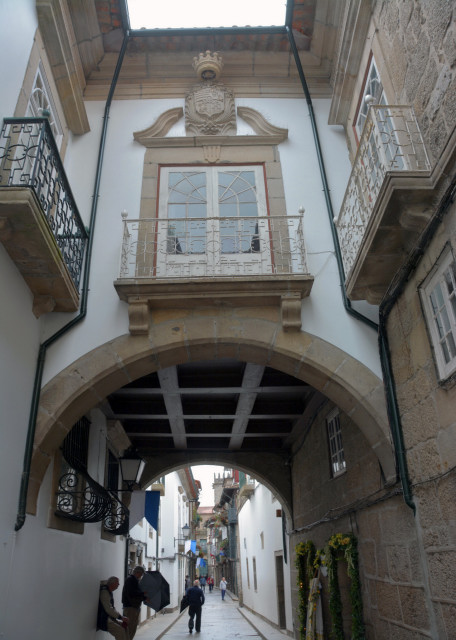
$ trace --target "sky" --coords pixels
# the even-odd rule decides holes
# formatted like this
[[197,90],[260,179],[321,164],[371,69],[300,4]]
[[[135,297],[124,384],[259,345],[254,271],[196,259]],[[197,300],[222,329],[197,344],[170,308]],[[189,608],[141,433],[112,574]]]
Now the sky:
[[202,465],[204,466],[193,466],[192,471],[194,479],[200,481],[202,486],[202,490],[199,497],[200,506],[214,506],[214,495],[212,485],[214,477],[214,473],[223,475],[224,466]]
[[155,0],[128,0],[128,7],[130,19],[130,25],[132,29],[151,28],[193,28],[239,26],[262,26],[285,25],[286,0],[231,0],[227,3],[220,0],[174,0],[170,2]]

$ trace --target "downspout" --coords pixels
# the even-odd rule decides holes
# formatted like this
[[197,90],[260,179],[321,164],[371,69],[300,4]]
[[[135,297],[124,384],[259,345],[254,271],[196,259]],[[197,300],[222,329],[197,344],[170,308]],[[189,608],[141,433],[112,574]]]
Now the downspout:
[[87,310],[87,303],[89,287],[89,279],[95,226],[101,176],[109,115],[110,108],[123,60],[131,33],[126,30],[106,102],[104,113],[104,120],[101,135],[96,170],[92,205],[88,233],[88,240],[84,270],[80,309],[79,314],[40,345],[37,361],[25,448],[17,517],[14,531],[18,531],[23,527],[26,517],[26,505],[34,443],[37,417],[42,379],[47,349],[76,325],[85,318]]
[[[351,302],[346,294],[344,269],[337,231],[334,222],[334,215],[316,121],[311,98],[292,31],[291,24],[291,9],[287,14],[287,23],[285,27],[308,107],[326,205],[334,246],[340,281],[342,298],[345,310],[353,317],[378,332],[379,344],[379,352],[383,375],[389,420],[393,440],[398,473],[401,481],[405,503],[412,509],[415,515],[416,507],[413,501],[407,466],[402,430],[396,396],[390,356],[383,317],[380,314],[380,326],[351,307]],[[293,5],[293,0],[289,0],[289,7]]]

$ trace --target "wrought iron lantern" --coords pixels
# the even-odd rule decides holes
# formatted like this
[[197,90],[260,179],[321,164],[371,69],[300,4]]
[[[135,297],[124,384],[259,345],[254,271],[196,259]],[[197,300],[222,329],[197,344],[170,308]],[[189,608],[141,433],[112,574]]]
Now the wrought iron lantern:
[[128,449],[119,460],[122,478],[123,481],[127,487],[127,491],[133,491],[134,486],[139,484],[140,479],[145,465],[145,461],[132,449]]
[[190,534],[190,528],[188,524],[186,524],[181,528],[182,534],[182,538],[174,538],[174,543],[175,545],[176,541],[179,543],[184,543],[189,538]]

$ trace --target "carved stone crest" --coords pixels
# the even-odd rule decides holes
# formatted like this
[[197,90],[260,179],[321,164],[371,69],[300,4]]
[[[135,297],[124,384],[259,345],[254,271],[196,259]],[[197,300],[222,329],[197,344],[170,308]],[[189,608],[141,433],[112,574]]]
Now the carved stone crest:
[[186,135],[236,135],[236,120],[234,98],[233,92],[218,81],[223,65],[222,60],[218,54],[207,51],[194,58],[193,66],[201,82],[193,86],[186,96],[185,109]]

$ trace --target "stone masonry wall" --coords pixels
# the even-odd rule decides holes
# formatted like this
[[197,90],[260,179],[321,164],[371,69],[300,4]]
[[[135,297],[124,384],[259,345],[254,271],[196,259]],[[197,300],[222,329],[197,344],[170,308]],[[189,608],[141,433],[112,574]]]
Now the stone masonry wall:
[[429,153],[434,161],[439,157],[456,123],[456,4],[449,0],[379,0],[375,3],[373,17],[378,31],[377,35],[395,94],[396,104],[409,104],[413,106]]
[[[290,547],[293,551],[298,542],[312,540],[317,548],[323,547],[332,534],[352,531],[358,538],[366,637],[370,639],[391,640],[432,637],[430,617],[427,612],[425,593],[425,576],[419,552],[419,542],[412,510],[406,506],[397,487],[384,488],[378,463],[366,440],[346,415],[341,414],[341,427],[347,470],[343,475],[331,479],[325,419],[332,406],[326,405],[315,421],[302,446],[293,459],[293,497],[295,521],[295,530],[302,530],[291,536]],[[327,582],[323,578],[323,607],[326,632],[330,630],[327,596]],[[350,610],[344,610],[344,622],[346,637],[350,637]],[[297,600],[296,570],[292,577],[294,604]],[[340,563],[340,583],[343,584],[344,564]],[[343,601],[348,603],[348,594],[344,592]],[[320,522],[323,518],[331,521]]]
[[456,254],[456,207],[453,203],[413,275],[388,317],[388,329],[393,368],[412,488],[417,506],[417,526],[424,550],[425,568],[428,575],[429,597],[433,604],[437,638],[456,638],[456,427],[456,381],[452,380],[439,384],[425,320],[420,302],[419,289],[420,284],[430,271],[444,248],[449,241]]

